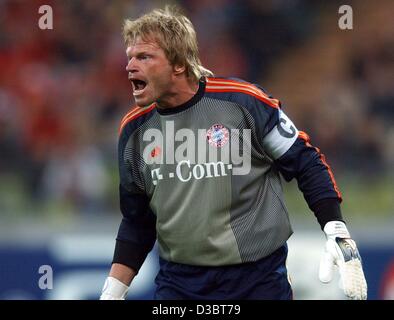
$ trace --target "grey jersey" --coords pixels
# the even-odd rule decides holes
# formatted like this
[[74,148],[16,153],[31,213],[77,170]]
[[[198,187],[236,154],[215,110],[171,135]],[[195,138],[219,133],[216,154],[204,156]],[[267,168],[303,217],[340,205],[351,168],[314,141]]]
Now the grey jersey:
[[[216,78],[210,78],[201,82],[198,92],[190,101],[179,107],[164,110],[153,106],[133,109],[123,120],[120,133],[119,148],[119,163],[121,183],[121,205],[127,226],[119,229],[118,240],[131,242],[149,250],[152,244],[153,227],[157,238],[161,257],[169,261],[186,264],[205,266],[220,266],[255,261],[268,255],[284,244],[292,233],[288,215],[284,202],[280,176],[274,162],[285,154],[298,139],[299,132],[281,110],[279,102],[266,95],[259,87],[240,81]],[[149,237],[150,245],[145,245]]]

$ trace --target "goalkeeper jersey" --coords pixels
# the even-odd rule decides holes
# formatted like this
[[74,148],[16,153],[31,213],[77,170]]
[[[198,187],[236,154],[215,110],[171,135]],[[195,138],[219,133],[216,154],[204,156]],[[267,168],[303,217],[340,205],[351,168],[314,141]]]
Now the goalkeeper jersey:
[[120,205],[123,216],[118,233],[114,262],[122,262],[122,255],[130,255],[124,259],[130,267],[138,270],[157,239],[160,256],[166,260],[184,264],[204,266],[221,266],[255,261],[269,255],[284,244],[292,233],[287,210],[284,202],[280,174],[288,181],[295,177],[310,208],[321,199],[333,198],[342,200],[331,171],[320,152],[310,144],[309,137],[298,129],[282,110],[280,102],[268,95],[258,86],[236,79],[211,77],[200,80],[198,92],[186,103],[175,108],[161,109],[154,104],[146,107],[134,107],[122,120],[119,132]]

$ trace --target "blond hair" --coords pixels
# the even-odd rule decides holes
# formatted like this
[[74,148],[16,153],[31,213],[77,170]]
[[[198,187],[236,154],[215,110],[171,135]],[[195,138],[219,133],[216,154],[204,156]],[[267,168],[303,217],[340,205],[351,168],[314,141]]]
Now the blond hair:
[[198,49],[196,33],[190,20],[180,13],[179,9],[173,6],[166,6],[165,9],[158,9],[146,14],[135,20],[126,19],[123,26],[123,33],[125,44],[128,45],[133,44],[138,36],[145,41],[149,41],[153,37],[164,51],[171,65],[185,66],[187,77],[196,82],[203,76],[213,76],[212,72],[202,66],[198,54]]

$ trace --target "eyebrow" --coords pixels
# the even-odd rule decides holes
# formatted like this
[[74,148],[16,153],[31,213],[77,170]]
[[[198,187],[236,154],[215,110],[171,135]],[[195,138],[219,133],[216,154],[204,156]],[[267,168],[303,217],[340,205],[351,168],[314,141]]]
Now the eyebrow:
[[[152,55],[154,53],[149,52],[144,50],[144,51],[137,52],[134,56],[148,55]],[[126,52],[127,57],[130,59],[130,55]]]

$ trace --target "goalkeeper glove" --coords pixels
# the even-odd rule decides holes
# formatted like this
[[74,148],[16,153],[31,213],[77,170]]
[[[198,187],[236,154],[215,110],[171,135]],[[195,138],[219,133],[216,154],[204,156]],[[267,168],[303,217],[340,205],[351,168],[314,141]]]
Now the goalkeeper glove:
[[337,266],[339,270],[341,285],[346,296],[351,299],[358,300],[363,300],[367,299],[367,286],[362,267],[362,262],[355,241],[351,239],[350,235],[345,224],[341,221],[331,221],[325,224],[323,231],[325,232],[327,239],[325,250],[320,263],[319,276],[320,282],[327,283],[332,280],[332,275],[334,266]]
[[100,298],[100,300],[125,300],[129,287],[117,279],[113,277],[107,277],[104,284]]

